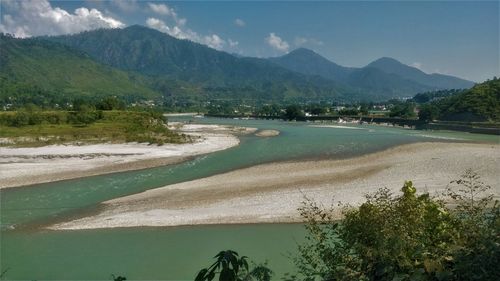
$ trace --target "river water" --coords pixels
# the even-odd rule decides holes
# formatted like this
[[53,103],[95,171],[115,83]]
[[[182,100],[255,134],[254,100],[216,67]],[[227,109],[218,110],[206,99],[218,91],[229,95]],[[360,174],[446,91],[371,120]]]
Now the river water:
[[296,251],[296,245],[304,236],[303,226],[290,224],[194,226],[188,227],[132,228],[74,231],[49,231],[40,226],[94,210],[99,202],[174,183],[195,179],[267,162],[320,158],[339,159],[378,151],[401,144],[428,141],[499,142],[498,136],[440,131],[418,131],[399,128],[365,125],[356,125],[339,128],[312,127],[313,123],[301,123],[265,120],[240,120],[207,118],[194,120],[189,117],[175,117],[171,121],[193,121],[201,123],[234,125],[279,130],[281,135],[270,138],[262,138],[251,135],[241,136],[241,145],[230,149],[202,156],[180,164],[137,171],[118,173],[10,189],[0,191],[1,211],[0,263],[2,271],[9,268],[4,279],[55,280],[109,280],[111,274],[124,275],[130,280],[192,280],[199,269],[210,264],[212,256],[222,249],[233,249],[257,262],[267,261],[278,279],[286,272],[294,273],[291,258]]

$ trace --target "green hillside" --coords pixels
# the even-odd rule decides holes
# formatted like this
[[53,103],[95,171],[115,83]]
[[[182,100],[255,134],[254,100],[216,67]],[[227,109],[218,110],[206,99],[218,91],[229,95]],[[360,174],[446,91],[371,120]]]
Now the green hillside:
[[452,76],[434,73],[430,74],[425,73],[417,68],[406,65],[392,58],[387,57],[383,57],[367,65],[366,67],[376,68],[386,73],[398,75],[400,77],[434,89],[445,89],[470,88],[475,84],[474,82],[462,79]]
[[199,90],[198,94],[210,98],[271,100],[275,101],[305,99],[323,99],[354,100],[358,98],[360,93],[331,80],[316,76],[306,75],[283,68],[268,60],[256,58],[241,58],[186,40],[180,40],[159,31],[136,25],[121,29],[103,29],[84,32],[78,34],[43,38],[55,42],[61,43],[84,52],[98,62],[127,71],[134,71],[160,80],[167,79],[180,81],[198,86]]
[[439,109],[442,120],[459,121],[500,121],[500,79],[496,78],[476,85],[472,88],[461,93],[433,102]]
[[17,39],[2,35],[0,39],[0,62],[2,66],[0,72],[1,89],[0,100],[16,102],[22,100],[26,101],[44,99],[48,102],[60,102],[77,97],[89,97],[114,95],[128,99],[141,99],[158,97],[159,93],[151,89],[146,78],[136,74],[132,74],[105,66],[94,61],[85,54],[63,45],[38,39]]
[[427,74],[416,68],[404,64],[392,58],[382,58],[377,60],[362,68],[344,67],[333,62],[325,58],[311,50],[300,48],[280,57],[270,58],[269,60],[287,69],[307,75],[317,75],[327,79],[335,81],[363,93],[374,100],[378,97],[382,98],[407,97],[422,92],[443,89],[468,88],[474,86],[473,82],[450,76],[435,74]]

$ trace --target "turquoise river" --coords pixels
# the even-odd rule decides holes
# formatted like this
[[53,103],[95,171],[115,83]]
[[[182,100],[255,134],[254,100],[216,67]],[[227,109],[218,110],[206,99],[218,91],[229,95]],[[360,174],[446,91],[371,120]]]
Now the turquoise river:
[[[292,258],[304,235],[303,226],[294,224],[221,225],[209,226],[152,227],[73,231],[52,231],[44,229],[44,225],[93,211],[99,202],[174,183],[191,180],[258,164],[278,161],[325,158],[336,159],[356,156],[386,149],[397,145],[418,142],[448,141],[475,142],[498,142],[500,138],[496,136],[440,131],[420,131],[381,126],[355,125],[357,129],[347,128],[326,128],[312,127],[310,123],[300,123],[265,120],[238,120],[205,118],[193,120],[202,123],[225,124],[279,130],[282,134],[271,138],[262,138],[251,135],[242,136],[240,145],[230,149],[197,157],[192,160],[175,165],[154,168],[9,189],[0,190],[1,210],[0,265],[1,271],[7,270],[2,278],[9,280],[110,280],[111,274],[124,275],[130,280],[192,280],[199,269],[208,265],[219,250],[233,249],[257,262],[268,262],[268,266],[275,272],[275,281],[287,272],[294,273]],[[176,117],[171,121],[188,121],[191,117]]]

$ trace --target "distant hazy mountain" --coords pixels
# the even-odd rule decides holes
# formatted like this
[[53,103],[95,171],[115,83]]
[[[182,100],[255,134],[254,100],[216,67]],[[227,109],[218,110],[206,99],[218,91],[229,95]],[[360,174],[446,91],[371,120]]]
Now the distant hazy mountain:
[[100,64],[89,58],[87,54],[60,44],[38,39],[17,39],[0,34],[0,72],[1,90],[0,97],[4,98],[10,96],[17,98],[23,95],[42,95],[54,95],[71,97],[78,96],[100,96],[111,95],[148,98],[159,96],[159,93],[151,89],[144,77],[128,73]]
[[300,48],[280,57],[270,58],[269,60],[281,66],[294,71],[308,75],[316,75],[342,83],[348,87],[359,90],[366,93],[376,93],[388,96],[407,96],[424,91],[444,89],[469,88],[473,86],[474,82],[469,81],[451,76],[436,74],[427,74],[416,68],[403,64],[396,60],[391,58],[382,58],[375,61],[362,68],[344,67],[332,62],[311,50]]
[[216,97],[253,97],[261,99],[278,100],[289,98],[324,98],[350,99],[353,94],[334,81],[320,77],[309,76],[283,68],[265,59],[242,57],[237,57],[188,40],[180,40],[155,30],[141,26],[136,25],[121,29],[104,29],[85,32],[79,34],[44,38],[81,50],[97,61],[126,71],[136,71],[143,74],[155,77],[177,79],[199,85],[204,93]]
[[300,48],[280,57],[270,58],[271,61],[281,66],[290,70],[308,75],[317,75],[327,79],[330,79],[341,82],[346,82],[349,76],[355,69],[341,66],[325,58],[311,50],[304,48]]
[[386,73],[376,68],[370,67],[358,68],[350,74],[347,80],[348,84],[361,89],[366,92],[380,93],[384,93],[385,96],[392,97],[410,96],[418,93],[432,90],[435,88],[421,84],[411,80],[402,78],[402,77],[396,74]]
[[466,80],[451,76],[440,74],[427,74],[417,68],[406,65],[392,58],[383,57],[367,65],[369,67],[377,68],[387,73],[395,74],[403,78],[417,82],[421,84],[436,88],[437,89],[466,88],[472,87],[475,83],[471,81]]

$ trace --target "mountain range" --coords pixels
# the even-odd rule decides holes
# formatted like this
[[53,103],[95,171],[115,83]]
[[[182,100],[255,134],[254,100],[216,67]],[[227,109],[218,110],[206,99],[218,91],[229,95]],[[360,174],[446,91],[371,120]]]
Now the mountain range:
[[135,25],[120,29],[102,29],[83,32],[79,34],[28,39],[15,39],[8,36],[1,36],[2,44],[0,77],[4,83],[31,83],[42,89],[50,89],[54,91],[75,92],[152,97],[188,97],[200,100],[215,99],[252,99],[266,101],[307,100],[368,101],[411,96],[420,92],[451,88],[471,88],[475,83],[458,78],[439,74],[428,74],[390,58],[381,58],[361,68],[343,67],[308,49],[297,49],[283,56],[270,59],[235,56],[191,41],[177,39],[159,31],[141,26]]
[[469,88],[473,86],[473,82],[451,76],[439,74],[427,74],[417,68],[406,65],[392,58],[384,57],[372,62],[366,66],[361,68],[345,67],[332,62],[311,50],[302,48],[293,51],[283,56],[275,58],[270,58],[270,60],[287,69],[308,75],[315,75],[349,85],[351,87],[367,93],[383,93],[396,96],[403,94],[413,94],[419,92],[442,89],[465,88]]

